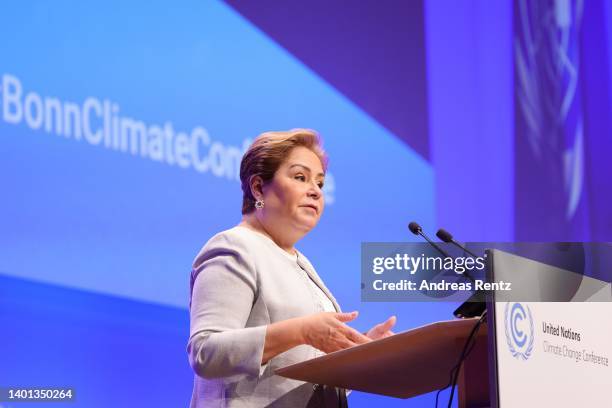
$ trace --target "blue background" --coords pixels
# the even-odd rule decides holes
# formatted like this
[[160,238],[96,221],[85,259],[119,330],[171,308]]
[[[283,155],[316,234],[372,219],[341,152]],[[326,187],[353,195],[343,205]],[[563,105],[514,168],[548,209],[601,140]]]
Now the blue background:
[[[18,77],[25,91],[80,104],[89,96],[118,103],[121,115],[160,125],[168,121],[180,132],[203,126],[214,141],[236,146],[264,131],[308,127],[321,132],[333,177],[333,196],[319,225],[299,244],[345,310],[361,311],[353,326],[363,331],[392,314],[398,315],[397,332],[450,317],[455,304],[361,303],[360,298],[360,243],[366,241],[411,241],[406,223],[416,219],[431,233],[443,226],[465,241],[512,241],[522,229],[515,221],[515,167],[529,164],[515,161],[513,50],[513,9],[511,1],[363,2],[362,8],[314,1],[307,12],[296,1],[272,8],[235,1],[180,1],[170,7],[165,3],[34,1],[5,5],[0,33],[0,73]],[[0,386],[74,386],[79,406],[187,406],[191,395],[192,373],[186,358],[190,261],[208,238],[240,221],[241,193],[239,181],[153,161],[0,120],[0,179],[2,190],[0,209]],[[609,104],[612,6],[609,2],[593,2],[600,10],[601,43],[587,43],[607,65],[582,85]],[[350,397],[351,406],[432,406],[433,394],[406,401],[354,392]],[[609,146],[610,111],[596,112],[600,129],[591,140]],[[610,174],[609,164],[599,161],[589,182],[601,183],[601,174]],[[606,223],[591,235],[600,240],[610,239],[612,226]],[[598,184],[590,190],[591,200],[605,207],[598,193],[610,186]],[[407,31],[384,31],[395,23]]]

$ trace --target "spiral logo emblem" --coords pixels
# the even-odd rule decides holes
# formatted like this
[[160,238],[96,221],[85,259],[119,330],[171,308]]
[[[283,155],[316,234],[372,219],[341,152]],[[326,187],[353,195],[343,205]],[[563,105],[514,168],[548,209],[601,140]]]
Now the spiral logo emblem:
[[505,309],[505,334],[510,353],[517,359],[527,360],[531,356],[533,349],[535,333],[532,315],[529,307],[525,307],[520,303],[507,303]]

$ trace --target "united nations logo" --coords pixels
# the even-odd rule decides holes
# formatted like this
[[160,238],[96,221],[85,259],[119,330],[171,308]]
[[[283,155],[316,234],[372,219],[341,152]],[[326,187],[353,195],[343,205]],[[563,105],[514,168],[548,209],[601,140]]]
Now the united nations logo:
[[505,309],[505,331],[507,343],[512,356],[518,359],[527,360],[531,355],[533,350],[535,333],[533,319],[528,305],[526,313],[525,308],[521,303],[507,303]]

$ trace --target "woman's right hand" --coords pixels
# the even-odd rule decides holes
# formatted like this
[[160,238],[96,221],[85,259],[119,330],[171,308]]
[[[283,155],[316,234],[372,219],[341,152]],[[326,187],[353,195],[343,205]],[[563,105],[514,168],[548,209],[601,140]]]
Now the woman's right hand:
[[354,320],[358,315],[357,310],[349,313],[323,312],[301,317],[301,334],[303,342],[326,353],[332,352],[352,347],[356,345],[369,342],[371,339],[354,329],[344,323]]

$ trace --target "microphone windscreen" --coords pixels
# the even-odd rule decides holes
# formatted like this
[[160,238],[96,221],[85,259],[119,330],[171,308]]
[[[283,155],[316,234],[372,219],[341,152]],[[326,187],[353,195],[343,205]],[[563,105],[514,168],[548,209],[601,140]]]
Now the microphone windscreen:
[[452,242],[453,238],[453,236],[447,231],[443,229],[439,229],[436,234],[437,237],[444,242],[448,243]]
[[408,226],[410,231],[414,234],[417,235],[419,235],[422,230],[421,226],[416,222],[412,221],[413,222],[410,222]]

